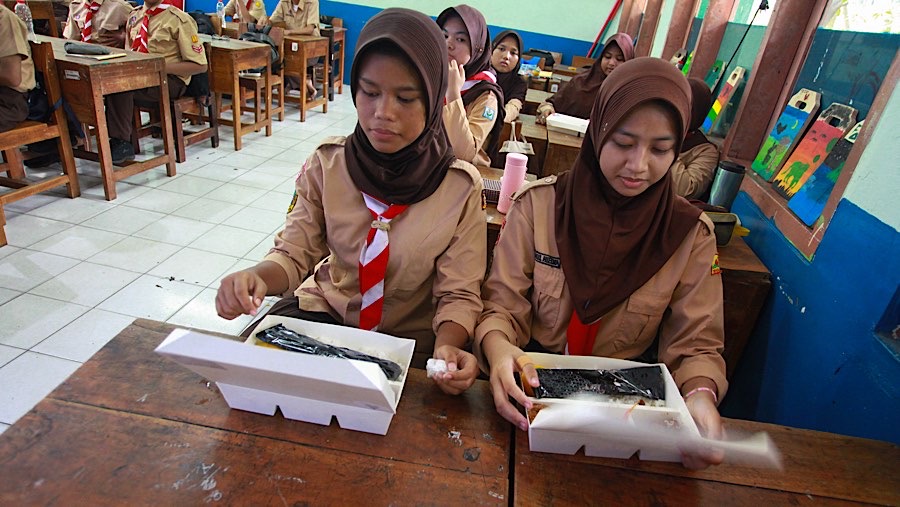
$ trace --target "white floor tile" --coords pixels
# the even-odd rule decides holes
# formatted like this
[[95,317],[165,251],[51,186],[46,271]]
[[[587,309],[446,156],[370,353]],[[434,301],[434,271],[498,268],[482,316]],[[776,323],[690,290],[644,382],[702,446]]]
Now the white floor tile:
[[83,262],[50,280],[28,291],[32,294],[91,307],[95,306],[136,279],[141,274],[131,271],[127,271],[113,267],[87,262]]
[[99,305],[98,308],[117,313],[143,318],[164,321],[169,318],[202,290],[202,287],[184,282],[175,281],[148,275],[144,275]]
[[212,289],[204,289],[201,293],[180,310],[166,322],[172,324],[228,334],[238,336],[252,319],[250,315],[243,315],[232,320],[225,320],[217,315],[215,304],[216,290]]
[[129,201],[128,206],[155,211],[161,213],[169,213],[187,204],[193,200],[192,196],[164,190],[160,189],[151,189]]
[[4,258],[0,264],[0,287],[25,292],[78,264],[78,260],[37,251],[22,249]]
[[183,246],[187,245],[212,228],[213,224],[185,218],[169,215],[151,224],[134,234],[134,236]]
[[1,435],[11,426],[9,425],[4,423],[0,423],[0,435]]
[[278,212],[286,215],[289,206],[292,199],[292,197],[287,197],[283,192],[271,191],[249,204],[249,207],[275,212]]
[[142,172],[121,180],[121,182],[148,187],[159,187],[173,177],[167,175],[164,165],[159,167]]
[[[113,202],[117,204],[122,204],[128,202],[137,197],[151,190],[151,186],[143,186],[136,184],[130,184],[123,181],[116,182],[116,198]],[[105,199],[105,192],[101,183],[101,185],[81,189],[84,197],[90,196]]]
[[[223,222],[223,225],[269,234],[283,228],[285,224],[285,212],[271,211],[255,208],[247,207],[237,213]],[[282,200],[285,211],[290,203],[289,199]]]
[[22,294],[22,292],[4,288],[0,287],[0,305],[1,305],[9,301]]
[[44,354],[74,361],[85,362],[121,331],[134,321],[133,317],[96,309],[93,309],[38,344],[31,350]]
[[262,189],[254,188],[249,187],[232,183],[227,183],[209,193],[205,197],[209,199],[217,200],[246,206],[263,195],[267,191]]
[[125,205],[120,205],[99,214],[81,223],[83,226],[102,230],[124,234],[131,234],[164,217],[164,214],[148,210],[141,209]]
[[241,154],[250,155],[267,159],[282,152],[284,148],[279,146],[268,145],[261,142],[264,139],[270,139],[274,138],[274,135],[267,138],[262,136],[259,140],[255,140],[251,143],[247,143],[242,147]]
[[171,213],[172,215],[204,222],[218,224],[240,211],[244,206],[206,198],[198,198],[192,202],[178,209]]
[[135,237],[129,237],[88,259],[90,262],[103,265],[122,268],[139,273],[147,272],[182,248],[181,246]]
[[30,248],[52,254],[80,259],[84,260],[91,256],[112,246],[126,237],[121,234],[76,225],[57,234],[34,244]]
[[26,213],[28,212],[57,201],[64,199],[68,200],[68,197],[62,197],[45,193],[41,193],[24,198],[4,205],[4,210],[7,212]]
[[236,257],[242,257],[250,251],[258,243],[269,235],[266,234],[224,225],[218,225],[190,244],[189,247],[195,248],[201,250]]
[[116,203],[89,197],[84,198],[66,199],[61,199],[41,207],[31,212],[29,215],[76,224],[110,209],[116,206]]
[[283,181],[284,177],[275,175],[267,174],[260,171],[252,170],[234,179],[231,183],[242,185],[249,187],[261,189],[268,191],[276,187]]
[[71,322],[90,309],[83,306],[29,294],[24,294],[0,307],[0,319],[4,324],[0,331],[0,344],[23,348],[30,348]]
[[24,214],[15,216],[8,216],[5,231],[9,245],[21,247],[28,247],[46,238],[53,236],[74,226],[72,224]]
[[190,248],[185,248],[175,254],[152,270],[148,274],[187,283],[206,286],[213,282],[237,261],[236,257],[223,255]]
[[0,367],[1,367],[8,363],[26,351],[26,350],[21,348],[4,345],[0,345]]
[[225,167],[232,167],[244,169],[250,169],[264,162],[268,158],[246,154],[239,152],[220,160],[219,163]]
[[285,162],[271,159],[258,166],[251,170],[254,172],[263,173],[279,177],[279,181],[286,177],[292,177],[296,178],[302,168],[303,164],[301,163]]
[[25,414],[70,376],[79,367],[80,363],[32,352],[26,352],[0,369],[0,422],[7,424],[12,424]]
[[179,175],[170,180],[160,187],[164,190],[199,197],[203,196],[212,190],[222,185],[223,182],[196,176],[197,175]]
[[[22,249],[11,245],[10,245],[6,245],[0,248],[0,260]],[[7,218],[9,218],[11,214],[7,213]]]
[[262,261],[274,245],[274,239],[275,235],[273,234],[263,240],[251,249],[248,253],[244,255],[244,258],[257,262]]
[[223,182],[228,182],[244,174],[250,170],[225,166],[220,161],[216,161],[203,166],[195,170],[190,175]]

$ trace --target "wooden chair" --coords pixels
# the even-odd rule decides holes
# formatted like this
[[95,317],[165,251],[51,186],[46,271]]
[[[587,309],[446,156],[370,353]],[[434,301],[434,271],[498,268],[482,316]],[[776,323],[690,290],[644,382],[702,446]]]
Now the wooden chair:
[[[80,191],[67,123],[67,119],[62,107],[55,107],[47,123],[32,121],[25,121],[9,131],[0,133],[0,149],[6,162],[0,165],[0,173],[6,172],[8,176],[0,176],[0,185],[14,190],[0,194],[0,246],[6,245],[4,205],[50,189],[65,185],[70,198],[79,197]],[[56,138],[63,173],[43,178],[36,181],[27,179],[19,146]],[[53,51],[51,44],[31,42],[32,57],[37,71],[43,73],[48,99],[52,109],[62,98]]]
[[331,85],[328,93],[329,97],[329,101],[333,101],[335,90],[340,94],[342,94],[345,39],[342,31],[335,30],[335,28],[343,28],[343,19],[331,16],[320,15],[320,23],[323,24],[331,25],[331,28],[323,28],[320,30],[322,35],[328,37],[331,50],[330,58],[331,80]]
[[[278,62],[272,62],[273,69],[278,68],[278,72],[272,72],[270,80],[271,88],[277,92],[278,104],[275,106],[275,92],[273,95],[272,118],[276,118],[274,113],[278,114],[278,121],[284,121],[284,110],[285,98],[283,61],[284,49],[284,29],[279,27],[272,27],[268,34],[276,44],[278,48]],[[254,122],[259,122],[262,114],[265,101],[265,76],[240,76],[239,83],[241,90],[241,112],[254,112]],[[246,106],[246,101],[252,99],[254,103],[253,107]]]
[[[217,148],[219,144],[219,125],[217,105],[210,92],[208,72],[192,76],[186,95],[171,101],[173,129],[173,137],[176,153],[176,162],[182,163],[186,161],[186,147],[210,139],[213,148]],[[156,104],[135,100],[134,127],[132,141],[135,153],[140,153],[139,139],[158,131],[159,123]],[[184,119],[190,120],[193,125],[207,125],[198,130],[191,131],[184,128]],[[141,122],[141,111],[149,112],[151,121],[146,126]],[[209,62],[210,50],[209,44],[204,44]]]

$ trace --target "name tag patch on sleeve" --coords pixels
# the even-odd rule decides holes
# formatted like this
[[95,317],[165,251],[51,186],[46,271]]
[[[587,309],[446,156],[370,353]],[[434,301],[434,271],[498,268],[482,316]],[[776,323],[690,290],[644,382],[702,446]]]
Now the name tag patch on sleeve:
[[485,107],[485,109],[483,113],[483,117],[489,120],[494,120],[496,112],[492,109],[489,107]]
[[550,255],[539,252],[535,250],[534,254],[535,262],[546,265],[553,268],[561,268],[561,262],[559,257],[550,256]]

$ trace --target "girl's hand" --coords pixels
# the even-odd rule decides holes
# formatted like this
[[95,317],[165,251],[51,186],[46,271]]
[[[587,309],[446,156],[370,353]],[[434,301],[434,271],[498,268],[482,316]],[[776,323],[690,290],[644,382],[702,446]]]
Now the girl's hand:
[[221,281],[216,298],[216,307],[218,315],[224,319],[231,320],[243,314],[255,315],[267,292],[268,288],[266,283],[257,273],[250,271],[239,271],[228,275]]
[[[710,439],[720,440],[724,438],[724,428],[712,393],[705,391],[698,391],[687,398],[685,402],[702,435]],[[691,454],[682,453],[682,463],[687,468],[697,470],[704,469],[711,465],[718,465],[724,460],[724,450],[708,450]]]
[[434,375],[433,380],[445,393],[455,395],[461,394],[473,384],[478,374],[477,360],[472,354],[452,345],[442,345],[435,349],[434,358],[444,360],[447,364],[448,371]]
[[546,124],[546,118],[550,115],[555,113],[555,110],[552,104],[547,103],[547,104],[541,106],[537,112],[535,120],[535,124]]
[[461,89],[465,81],[465,74],[464,65],[456,63],[456,60],[451,60],[449,64],[448,84],[446,94],[446,100],[448,104],[460,98],[461,96]]
[[532,405],[524,391],[517,386],[515,379],[515,373],[523,372],[527,381],[533,388],[539,386],[539,381],[533,364],[524,352],[514,345],[508,342],[503,334],[495,331],[485,336],[482,347],[490,365],[490,381],[495,407],[500,415],[523,431],[528,429],[528,421],[509,400],[509,396],[529,410]]

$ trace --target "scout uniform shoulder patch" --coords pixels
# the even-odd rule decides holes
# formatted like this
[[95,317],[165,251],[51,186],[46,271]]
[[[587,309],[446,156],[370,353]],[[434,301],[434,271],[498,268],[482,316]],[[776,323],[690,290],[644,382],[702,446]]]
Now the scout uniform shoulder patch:
[[720,275],[721,273],[721,269],[719,263],[719,258],[718,254],[715,254],[713,260],[711,268],[711,275]]
[[199,41],[198,35],[192,35],[191,38],[191,42],[194,44],[198,43]]
[[295,189],[292,199],[288,208],[287,211],[288,214],[291,213],[295,206],[298,200],[298,193]]
[[489,120],[494,120],[496,111],[489,107],[485,107],[483,114],[483,117]]

